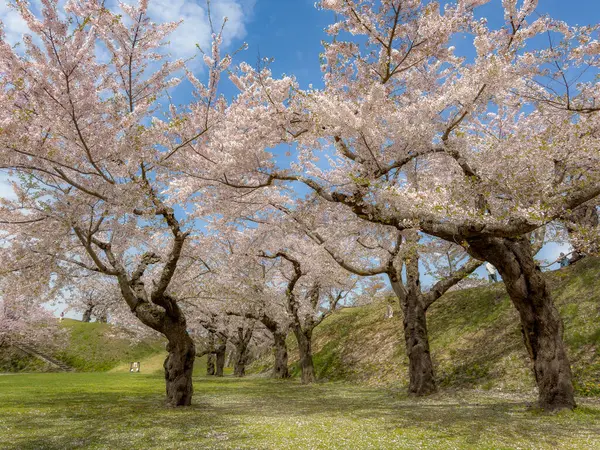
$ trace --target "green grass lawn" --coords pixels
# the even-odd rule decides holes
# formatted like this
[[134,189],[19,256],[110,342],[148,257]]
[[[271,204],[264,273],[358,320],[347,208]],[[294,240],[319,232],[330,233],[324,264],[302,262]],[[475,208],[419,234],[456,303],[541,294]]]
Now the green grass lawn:
[[402,392],[337,383],[324,383],[305,387],[294,381],[277,381],[259,378],[237,379],[196,378],[194,406],[183,409],[168,409],[162,405],[164,383],[159,375],[107,373],[54,373],[0,376],[0,449],[69,449],[73,448],[132,449],[377,449],[420,448],[453,449],[457,448],[600,449],[600,402],[583,399],[577,411],[548,415],[528,407],[527,398],[477,391],[457,391],[439,394],[424,400],[409,399]]

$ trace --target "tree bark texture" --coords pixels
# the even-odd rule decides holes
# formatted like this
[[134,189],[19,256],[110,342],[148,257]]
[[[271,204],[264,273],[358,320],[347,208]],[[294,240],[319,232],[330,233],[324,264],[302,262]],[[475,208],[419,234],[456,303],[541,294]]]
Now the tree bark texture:
[[234,376],[239,377],[244,377],[245,375],[245,370],[247,359],[247,350],[242,353],[236,351],[234,363]]
[[287,332],[284,332],[279,323],[270,316],[264,313],[262,315],[256,318],[269,330],[273,337],[274,366],[273,367],[272,378],[281,379],[289,378],[290,376],[288,369],[288,354],[286,340]]
[[406,286],[400,286],[402,274],[396,269],[393,274],[388,273],[393,289],[399,299],[403,314],[403,328],[405,340],[406,353],[409,360],[409,384],[408,391],[410,395],[421,396],[428,395],[436,391],[436,386],[433,365],[430,352],[426,315],[426,310],[420,284],[419,261],[417,249],[418,236],[414,235],[413,240],[413,245],[404,262],[406,269]]
[[215,359],[214,348],[215,338],[213,333],[209,333],[207,345],[208,351],[207,355],[206,372],[207,376],[211,376],[215,375]]
[[214,376],[215,374],[215,363],[216,363],[215,359],[215,355],[214,353],[211,353],[207,354],[207,359],[206,374],[209,376]]
[[301,382],[304,384],[309,384],[314,382],[316,378],[312,354],[312,330],[303,330],[298,327],[294,327],[294,333],[298,342],[299,356],[299,361],[301,369]]
[[420,396],[428,395],[436,391],[436,387],[433,366],[430,352],[428,334],[426,319],[426,312],[418,297],[410,294],[402,306],[403,310],[403,324],[406,350],[409,361],[409,394]]
[[287,350],[286,337],[285,333],[276,332],[273,333],[274,345],[274,366],[272,376],[273,378],[282,379],[289,378],[290,375],[288,369],[288,354]]
[[226,348],[227,340],[223,337],[218,337],[215,349],[216,361],[216,365],[215,376],[220,377],[224,377],[224,372],[226,353]]
[[167,403],[170,406],[190,406],[193,393],[192,379],[193,365],[195,357],[195,344],[186,331],[185,321],[171,324],[167,328],[165,334],[168,340],[167,349],[168,355],[164,363],[165,379],[166,383]]
[[477,258],[491,262],[498,270],[502,277],[512,302],[519,313],[524,341],[532,362],[536,382],[539,389],[539,406],[547,410],[572,409],[576,406],[570,366],[563,341],[563,322],[553,302],[552,297],[540,269],[535,262],[530,241],[526,238],[483,238],[468,240],[470,251]]
[[234,359],[234,376],[239,377],[245,376],[245,370],[249,357],[249,346],[253,333],[253,324],[247,327],[241,327],[237,329],[237,334],[233,340],[236,349]]

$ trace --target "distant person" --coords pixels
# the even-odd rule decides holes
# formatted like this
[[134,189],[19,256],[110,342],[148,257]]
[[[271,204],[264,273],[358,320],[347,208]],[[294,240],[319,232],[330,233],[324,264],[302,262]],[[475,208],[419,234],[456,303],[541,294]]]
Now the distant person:
[[496,282],[498,281],[497,277],[497,273],[495,268],[491,263],[487,262],[486,261],[485,267],[488,274],[489,283],[490,282]]
[[565,254],[561,252],[559,256],[558,263],[559,263],[561,268],[563,268],[568,266],[570,262],[568,258]]
[[393,318],[393,314],[394,314],[392,305],[388,303],[387,306],[387,310],[385,316],[386,319]]
[[60,313],[60,316],[59,321],[62,322],[64,318],[64,311]]

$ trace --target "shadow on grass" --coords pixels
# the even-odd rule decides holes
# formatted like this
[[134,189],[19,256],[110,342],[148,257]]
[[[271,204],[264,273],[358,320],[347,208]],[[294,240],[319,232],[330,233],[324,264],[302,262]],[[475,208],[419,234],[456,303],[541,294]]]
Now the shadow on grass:
[[[283,444],[259,444],[253,439],[262,439],[283,423],[281,442],[294,433],[298,423],[308,424],[306,433],[317,433],[329,422],[342,429],[361,430],[366,436],[373,434],[389,437],[405,434],[432,442],[457,441],[466,447],[484,445],[489,439],[502,444],[511,439],[531,447],[539,448],[541,442],[550,449],[554,444],[600,433],[600,408],[582,408],[576,412],[548,415],[529,409],[524,401],[500,399],[478,393],[439,394],[426,399],[417,399],[400,396],[386,390],[360,387],[339,383],[328,383],[303,386],[296,382],[259,379],[199,378],[195,380],[194,404],[191,408],[174,409],[163,406],[162,380],[158,377],[139,377],[93,374],[62,375],[31,377],[25,382],[11,383],[0,379],[0,402],[8,407],[0,409],[0,449],[138,448],[283,448]],[[329,436],[325,429],[324,440]],[[371,448],[395,448],[389,446]]]

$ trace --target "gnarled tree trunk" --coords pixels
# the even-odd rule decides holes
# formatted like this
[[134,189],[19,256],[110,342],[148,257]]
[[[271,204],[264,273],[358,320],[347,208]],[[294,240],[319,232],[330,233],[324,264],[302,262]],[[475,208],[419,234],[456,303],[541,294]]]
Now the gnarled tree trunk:
[[414,233],[408,237],[414,245],[409,249],[404,262],[406,269],[406,286],[402,285],[402,277],[401,268],[394,268],[392,272],[388,273],[392,287],[398,298],[403,312],[403,325],[406,353],[409,360],[409,384],[408,391],[410,395],[421,396],[428,395],[436,391],[436,386],[432,361],[430,351],[426,317],[426,308],[420,286],[419,257],[417,250],[418,235]]
[[415,232],[408,235],[408,250],[404,258],[404,264],[406,268],[406,284],[402,285],[402,267],[392,267],[388,274],[392,288],[400,301],[403,315],[404,339],[408,361],[408,376],[409,380],[408,391],[410,395],[422,396],[431,394],[436,391],[435,379],[429,346],[429,335],[427,331],[427,320],[426,315],[427,309],[421,290],[421,282],[419,270],[419,255],[417,245],[419,241],[419,235]]
[[242,327],[238,328],[237,336],[233,340],[236,349],[234,363],[234,376],[241,377],[245,376],[245,369],[249,356],[249,346],[253,333],[253,323],[246,328]]
[[215,339],[213,333],[209,333],[207,346],[208,348],[206,368],[206,373],[209,377],[215,375],[215,362],[214,345]]
[[273,343],[274,363],[272,375],[272,378],[281,379],[289,378],[290,376],[288,369],[288,354],[286,340],[287,332],[284,332],[278,322],[268,315],[264,313],[258,318],[273,336]]
[[208,353],[207,356],[206,375],[211,376],[215,375],[215,354],[213,353]]
[[215,349],[216,361],[216,367],[215,376],[219,377],[223,377],[224,373],[227,340],[223,337],[218,337]]
[[167,349],[168,355],[164,363],[165,379],[166,383],[167,403],[170,406],[190,406],[193,393],[192,379],[193,365],[195,357],[195,346],[193,341],[187,333],[185,325],[185,321],[180,322],[167,324],[165,328],[165,335],[168,340]]
[[301,382],[304,384],[308,384],[314,382],[316,378],[312,355],[312,330],[303,330],[295,325],[293,328],[298,343],[299,355],[299,361],[301,369]]
[[576,407],[570,366],[563,342],[563,322],[554,304],[545,280],[533,257],[531,245],[527,238],[481,238],[469,240],[470,250],[475,257],[491,262],[498,270],[502,277],[514,306],[519,312],[524,341],[532,361],[534,374],[539,391],[539,406],[548,410],[571,409]]
[[243,353],[236,351],[234,363],[234,376],[239,377],[245,377],[245,369],[248,355],[247,350],[244,350]]
[[436,391],[436,387],[433,366],[430,353],[426,317],[426,312],[418,297],[409,294],[402,306],[404,316],[403,321],[406,350],[409,361],[409,394],[420,396],[428,395]]
[[288,369],[288,356],[286,340],[286,334],[279,332],[273,332],[274,346],[274,364],[272,376],[273,378],[282,379],[289,378],[290,375]]

